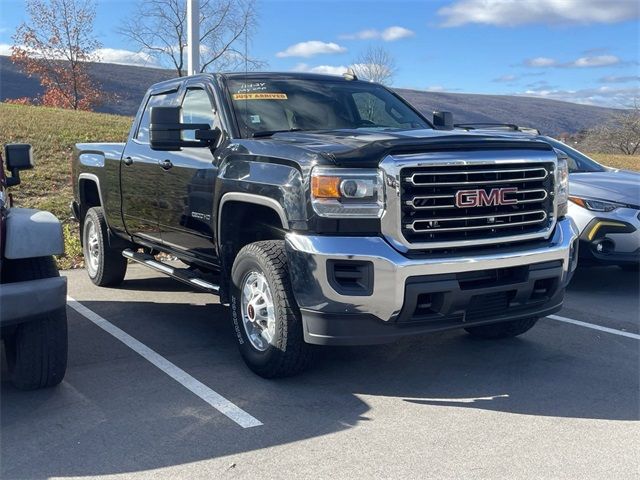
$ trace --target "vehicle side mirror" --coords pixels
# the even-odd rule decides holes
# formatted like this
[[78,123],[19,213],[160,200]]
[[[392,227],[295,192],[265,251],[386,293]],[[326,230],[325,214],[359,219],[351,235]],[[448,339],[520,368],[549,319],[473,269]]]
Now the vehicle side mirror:
[[12,176],[6,179],[7,186],[14,186],[20,183],[19,171],[26,170],[34,168],[35,164],[33,158],[31,145],[27,144],[7,144],[4,149],[4,153],[7,169],[10,172]]
[[[179,150],[183,147],[210,147],[216,144],[222,132],[217,128],[213,129],[207,124],[186,124],[181,122],[181,107],[152,107],[150,111],[150,124],[149,128],[150,136],[150,145],[153,150],[175,151]],[[196,140],[182,140],[182,132],[185,130],[194,130]]]
[[443,111],[434,111],[433,114],[433,123],[436,129],[443,130],[451,130],[454,128],[453,117],[451,112]]

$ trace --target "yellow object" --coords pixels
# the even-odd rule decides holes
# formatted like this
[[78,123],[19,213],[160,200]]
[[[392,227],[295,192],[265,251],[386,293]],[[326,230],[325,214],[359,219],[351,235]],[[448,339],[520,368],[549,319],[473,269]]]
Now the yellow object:
[[284,100],[288,99],[287,95],[283,93],[261,93],[237,93],[233,94],[233,100]]
[[312,195],[316,198],[339,198],[341,197],[339,189],[340,179],[339,177],[325,176],[314,176],[311,183]]
[[627,226],[624,223],[608,221],[598,221],[591,229],[587,236],[588,240],[592,241],[597,232],[601,227],[606,226],[615,226],[623,227]]

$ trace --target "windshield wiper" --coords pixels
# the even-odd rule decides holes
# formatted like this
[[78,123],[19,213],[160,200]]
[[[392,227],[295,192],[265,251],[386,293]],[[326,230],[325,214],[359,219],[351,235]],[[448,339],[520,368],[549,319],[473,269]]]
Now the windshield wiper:
[[278,133],[284,133],[291,132],[300,131],[303,129],[297,128],[290,128],[292,129],[272,130],[267,130],[254,132],[252,135],[253,138],[266,137],[271,136]]

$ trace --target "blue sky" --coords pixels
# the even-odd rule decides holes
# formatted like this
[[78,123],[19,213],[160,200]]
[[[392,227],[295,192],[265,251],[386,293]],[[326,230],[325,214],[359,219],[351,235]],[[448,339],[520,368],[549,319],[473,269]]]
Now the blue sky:
[[[369,45],[384,46],[395,58],[398,69],[393,86],[438,91],[527,95],[618,107],[629,105],[639,94],[640,2],[632,0],[442,0],[406,1],[300,0],[296,1],[258,0],[260,24],[253,38],[250,54],[267,62],[270,70],[297,70],[339,72]],[[97,34],[104,47],[103,60],[108,61],[154,64],[138,55],[135,46],[116,33],[116,25],[132,13],[133,1],[99,0],[95,28]],[[0,54],[6,54],[16,27],[25,17],[24,2],[2,0],[0,7]]]

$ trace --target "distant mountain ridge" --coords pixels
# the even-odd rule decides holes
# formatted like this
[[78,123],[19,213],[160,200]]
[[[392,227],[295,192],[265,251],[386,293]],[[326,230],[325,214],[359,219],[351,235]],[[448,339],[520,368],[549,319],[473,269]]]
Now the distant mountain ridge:
[[[605,121],[616,109],[591,106],[533,97],[433,92],[397,88],[397,92],[429,118],[434,110],[452,111],[455,123],[493,122],[510,123],[538,128],[542,133],[553,135],[564,133],[575,133],[592,127]],[[133,116],[145,92],[150,85],[174,77],[175,73],[171,70],[103,63],[92,63],[91,68],[91,75],[98,80],[105,92],[114,95],[115,100],[96,109],[101,112]],[[41,94],[42,90],[37,79],[26,76],[5,56],[0,56],[0,100],[23,97],[34,97]]]

